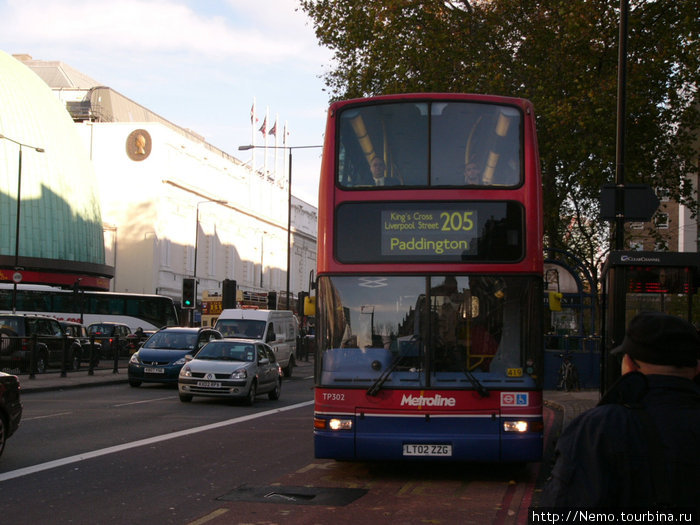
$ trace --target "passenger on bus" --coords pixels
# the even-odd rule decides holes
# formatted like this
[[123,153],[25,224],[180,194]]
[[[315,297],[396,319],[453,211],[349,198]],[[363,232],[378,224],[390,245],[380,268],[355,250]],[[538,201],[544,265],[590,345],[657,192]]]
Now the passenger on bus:
[[464,174],[464,185],[480,185],[483,183],[481,170],[476,162],[470,162],[465,165]]
[[694,509],[696,516],[700,515],[700,448],[697,441],[700,434],[700,387],[693,380],[700,371],[700,337],[692,324],[680,318],[659,312],[646,312],[638,315],[630,322],[623,343],[610,353],[622,356],[621,370],[623,375],[605,394],[596,407],[582,414],[568,425],[557,442],[554,468],[540,504],[545,507],[611,508],[616,507],[665,509],[674,508]]
[[387,176],[387,168],[383,159],[379,156],[375,156],[370,163],[370,169],[375,186],[391,186],[400,184],[400,181],[396,178]]

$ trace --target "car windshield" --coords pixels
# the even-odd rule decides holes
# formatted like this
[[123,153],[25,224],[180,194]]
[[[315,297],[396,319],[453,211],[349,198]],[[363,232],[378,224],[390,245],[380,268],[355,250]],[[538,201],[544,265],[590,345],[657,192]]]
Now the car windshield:
[[106,334],[110,334],[114,328],[110,326],[98,324],[99,325],[90,325],[88,328],[88,333],[98,335]]
[[196,348],[198,336],[198,333],[177,333],[166,331],[153,334],[143,346],[145,348],[152,348],[174,350],[192,350]]
[[265,321],[259,320],[222,319],[217,320],[216,329],[221,332],[224,337],[239,337],[257,339],[262,339],[265,327]]
[[255,359],[255,349],[254,345],[242,342],[220,342],[211,342],[204,346],[197,355],[196,358],[200,360],[213,360],[234,361],[253,362]]

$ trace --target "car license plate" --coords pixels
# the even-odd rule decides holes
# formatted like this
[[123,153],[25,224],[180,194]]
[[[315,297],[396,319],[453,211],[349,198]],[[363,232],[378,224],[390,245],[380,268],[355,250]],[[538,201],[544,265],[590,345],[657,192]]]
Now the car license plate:
[[452,456],[452,445],[446,444],[403,444],[403,456]]
[[144,371],[145,373],[150,374],[163,374],[165,373],[165,369],[161,368],[145,368]]
[[197,386],[199,387],[220,388],[221,386],[221,382],[211,381],[197,381]]

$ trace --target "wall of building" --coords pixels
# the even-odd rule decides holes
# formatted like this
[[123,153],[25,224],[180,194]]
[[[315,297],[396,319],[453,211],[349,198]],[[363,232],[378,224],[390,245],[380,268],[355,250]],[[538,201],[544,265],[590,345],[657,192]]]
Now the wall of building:
[[[287,194],[284,180],[275,181],[222,154],[160,123],[152,122],[84,122],[76,124],[88,149],[95,168],[105,231],[107,257],[114,260],[115,277],[111,286],[114,291],[166,294],[179,300],[183,277],[193,276],[195,269],[195,240],[197,247],[197,275],[200,291],[220,292],[223,279],[235,279],[240,289],[252,291],[286,290]],[[316,249],[316,208],[294,199],[290,291],[294,293],[308,288],[308,272],[315,267]],[[137,129],[150,138],[148,155],[129,156],[129,139]]]

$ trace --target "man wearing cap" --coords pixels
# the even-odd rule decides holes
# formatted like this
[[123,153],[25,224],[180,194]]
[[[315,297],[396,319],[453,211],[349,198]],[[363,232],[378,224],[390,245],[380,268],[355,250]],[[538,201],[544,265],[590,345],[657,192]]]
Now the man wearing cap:
[[621,370],[622,376],[605,394],[596,407],[580,415],[567,426],[557,442],[554,466],[540,502],[541,507],[598,508],[689,509],[694,511],[696,520],[700,515],[700,386],[693,380],[700,372],[700,337],[693,325],[677,317],[658,312],[645,312],[638,315],[630,322],[623,343],[611,352],[622,357]]

